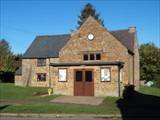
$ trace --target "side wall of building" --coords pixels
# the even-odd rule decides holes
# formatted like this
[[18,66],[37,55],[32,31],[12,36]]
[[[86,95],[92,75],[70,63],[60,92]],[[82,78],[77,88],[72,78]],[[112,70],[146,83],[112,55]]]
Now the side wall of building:
[[[22,78],[23,86],[32,86],[47,87],[51,86],[52,84],[50,80],[51,80],[50,78],[50,74],[53,74],[51,73],[50,73],[50,69],[51,67],[49,65],[51,62],[54,63],[58,62],[58,58],[47,58],[46,61],[46,66],[37,66],[37,59],[23,59],[22,62]],[[37,81],[37,73],[46,73],[46,81]]]
[[133,60],[134,58],[134,83],[136,87],[137,91],[139,89],[140,83],[140,65],[139,54],[138,41],[139,40],[135,39],[134,44],[134,54],[135,52],[134,56]]
[[134,75],[133,77],[134,73],[134,68],[133,64],[134,66],[133,61],[133,55],[128,55],[128,73],[129,79],[128,84],[133,85],[134,83]]

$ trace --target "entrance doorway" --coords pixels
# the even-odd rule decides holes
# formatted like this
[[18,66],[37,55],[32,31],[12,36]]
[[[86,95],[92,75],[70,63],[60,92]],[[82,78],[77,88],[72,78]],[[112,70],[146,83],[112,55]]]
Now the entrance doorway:
[[93,70],[91,69],[82,69],[78,70],[75,70],[74,77],[74,95],[77,96],[94,96],[94,83],[93,74]]

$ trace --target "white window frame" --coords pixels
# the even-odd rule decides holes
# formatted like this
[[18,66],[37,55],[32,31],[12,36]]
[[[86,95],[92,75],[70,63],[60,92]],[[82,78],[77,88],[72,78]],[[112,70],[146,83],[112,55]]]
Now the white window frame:
[[[101,68],[100,76],[101,82],[110,82],[111,80],[111,68],[109,67],[105,67]],[[107,74],[107,75],[106,76],[106,74]]]
[[58,81],[61,82],[67,82],[67,68],[59,68],[58,71]]
[[120,82],[124,81],[123,80],[123,71],[124,70],[120,69]]

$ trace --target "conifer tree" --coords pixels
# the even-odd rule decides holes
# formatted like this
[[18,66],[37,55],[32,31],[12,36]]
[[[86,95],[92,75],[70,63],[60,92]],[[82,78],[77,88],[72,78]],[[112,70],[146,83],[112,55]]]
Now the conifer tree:
[[80,15],[77,17],[79,18],[78,23],[78,27],[76,28],[79,28],[85,21],[90,15],[96,19],[103,27],[104,25],[103,21],[104,22],[100,17],[100,13],[97,13],[95,7],[94,9],[94,5],[93,7],[90,3],[87,3],[81,11]]

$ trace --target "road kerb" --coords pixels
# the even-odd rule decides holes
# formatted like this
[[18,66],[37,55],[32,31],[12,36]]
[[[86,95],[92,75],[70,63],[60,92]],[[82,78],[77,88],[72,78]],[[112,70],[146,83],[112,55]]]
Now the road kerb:
[[3,117],[7,116],[8,117],[31,117],[40,118],[38,117],[43,118],[43,117],[46,118],[54,118],[57,117],[55,118],[62,117],[64,118],[69,117],[98,117],[102,118],[100,117],[105,118],[119,118],[122,116],[119,114],[42,114],[28,113],[0,113],[0,116]]

